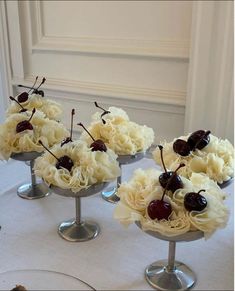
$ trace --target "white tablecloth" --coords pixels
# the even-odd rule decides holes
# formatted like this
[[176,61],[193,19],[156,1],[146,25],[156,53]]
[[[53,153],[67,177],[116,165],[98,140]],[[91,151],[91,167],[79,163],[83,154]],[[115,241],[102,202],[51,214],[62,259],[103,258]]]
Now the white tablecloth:
[[[82,217],[88,217],[98,222],[101,228],[101,234],[95,239],[87,242],[73,243],[63,240],[57,233],[57,227],[60,222],[70,219],[75,215],[75,203],[73,198],[66,198],[53,194],[45,198],[31,201],[19,198],[16,194],[17,186],[29,180],[30,176],[28,167],[22,162],[11,161],[7,163],[0,161],[0,224],[2,228],[0,232],[0,272],[16,269],[41,269],[58,271],[78,277],[91,285],[98,290],[149,290],[153,288],[145,281],[144,274],[145,267],[156,260],[167,258],[168,248],[168,243],[149,236],[133,225],[126,229],[112,218],[114,205],[103,200],[99,194],[82,199]],[[178,243],[176,249],[176,258],[191,267],[197,275],[195,290],[233,290],[233,244],[233,184],[224,189],[229,195],[227,202],[231,210],[230,220],[226,228],[218,231],[207,241],[203,239],[187,243]],[[135,168],[146,168],[156,166],[152,160],[146,159],[131,165],[123,166],[123,180],[127,180]]]

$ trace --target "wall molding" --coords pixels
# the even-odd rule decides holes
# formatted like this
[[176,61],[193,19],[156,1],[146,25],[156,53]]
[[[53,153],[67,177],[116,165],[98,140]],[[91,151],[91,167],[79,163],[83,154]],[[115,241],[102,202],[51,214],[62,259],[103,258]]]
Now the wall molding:
[[[20,78],[24,77],[24,62],[23,57],[22,42],[22,38],[20,24],[19,5],[21,4],[17,1],[5,1],[6,5],[6,19],[8,27],[8,36],[9,48],[11,60],[11,65],[12,75],[17,77]],[[15,19],[12,22],[11,19]]]
[[114,55],[144,57],[169,58],[178,59],[189,61],[190,41],[188,40],[169,40],[161,39],[157,40],[135,39],[120,39],[84,37],[63,37],[50,35],[46,35],[43,25],[43,14],[42,1],[29,1],[28,3],[31,13],[32,41],[32,52],[39,52],[70,53],[78,54],[81,53],[91,54]]
[[81,53],[92,54],[115,55],[142,57],[167,58],[180,59],[188,62],[189,56],[189,41],[157,40],[149,40],[135,39],[131,40],[123,39],[87,38],[64,37],[48,36],[42,36],[35,45],[32,46],[32,52],[38,52],[45,51],[43,52],[66,53],[73,53],[77,54]]
[[8,96],[12,95],[13,93],[13,89],[11,83],[11,60],[10,55],[8,33],[7,20],[6,5],[5,1],[1,1],[0,4],[0,41],[1,45],[0,56],[0,105],[1,103],[0,110],[0,121],[3,121],[5,116],[5,111],[8,105]]
[[[115,99],[146,103],[160,104],[165,105],[181,107],[185,107],[186,92],[182,91],[159,89],[143,88],[139,88],[127,86],[119,85],[104,84],[92,82],[85,82],[68,80],[64,79],[48,78],[44,86],[45,89],[53,91],[70,93],[88,95],[94,96],[111,97]],[[35,78],[32,76],[27,76],[23,79],[19,79],[15,78],[12,81],[12,85],[23,84],[30,86],[33,82]]]

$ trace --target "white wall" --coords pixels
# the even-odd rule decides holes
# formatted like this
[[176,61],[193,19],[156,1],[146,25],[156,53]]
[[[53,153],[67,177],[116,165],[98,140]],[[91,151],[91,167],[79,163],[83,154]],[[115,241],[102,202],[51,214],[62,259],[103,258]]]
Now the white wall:
[[192,131],[201,128],[209,129],[216,135],[222,138],[228,138],[232,143],[234,139],[234,78],[234,49],[233,45],[234,41],[233,32],[234,32],[233,1],[199,1],[194,3],[193,12],[191,40],[191,47],[189,73],[186,108],[185,125],[185,131]]
[[[194,33],[196,27],[201,20],[202,11],[198,13],[198,7],[205,5],[199,1],[24,1],[6,1],[6,7],[10,44],[11,66],[11,80],[15,93],[19,90],[16,85],[20,83],[31,85],[36,75],[44,76],[48,79],[45,86],[47,95],[62,103],[65,110],[65,123],[69,124],[69,112],[74,106],[79,114],[77,118],[87,124],[90,120],[90,114],[96,111],[92,101],[97,101],[105,107],[112,105],[121,107],[127,111],[133,121],[153,127],[157,137],[156,141],[165,138],[169,140],[184,133],[184,126],[187,131],[193,129],[196,125],[192,116],[200,105],[194,108],[196,96],[190,84],[200,74],[201,70],[195,70],[196,62],[194,50],[205,27],[201,26],[199,33]],[[214,9],[214,1],[204,1],[209,11]],[[212,20],[216,21],[217,14],[210,15]],[[223,3],[219,9],[223,15]],[[209,2],[213,3],[211,9]]]

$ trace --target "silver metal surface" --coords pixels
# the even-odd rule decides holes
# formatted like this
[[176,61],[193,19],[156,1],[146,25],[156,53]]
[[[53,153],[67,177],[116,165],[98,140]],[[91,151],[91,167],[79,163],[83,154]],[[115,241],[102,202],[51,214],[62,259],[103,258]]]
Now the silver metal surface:
[[158,145],[154,144],[150,146],[146,152],[145,157],[145,158],[149,159],[153,159],[153,155],[152,154],[155,149],[156,149],[157,146]]
[[120,199],[117,195],[117,189],[119,189],[115,186],[116,187],[110,187],[106,189],[106,190],[101,193],[103,199],[106,200],[106,201],[114,204],[118,202]]
[[[106,190],[101,193],[103,199],[108,202],[113,203],[117,203],[120,199],[117,195],[117,191],[122,181],[121,182],[121,177],[120,175],[117,179],[117,183],[115,187],[109,188],[106,189]],[[117,159],[117,160],[119,163],[119,167],[122,168],[122,165],[129,164],[133,163],[140,160],[145,157],[145,152],[139,152],[134,155],[119,155]]]
[[13,153],[11,154],[11,158],[19,161],[26,161],[24,162],[34,160],[42,154],[42,152],[38,152],[32,151],[34,152],[29,152],[17,153]]
[[75,201],[76,205],[76,220],[75,220],[77,224],[80,224],[81,222],[81,201],[80,197],[76,197],[75,199],[76,203]]
[[175,255],[176,243],[171,241],[169,243],[168,258],[167,271],[173,271],[175,267]]
[[19,187],[17,191],[17,195],[22,198],[24,199],[31,200],[42,198],[48,196],[50,193],[44,183],[37,183],[36,180],[35,174],[33,169],[34,165],[34,160],[42,154],[43,153],[33,152],[26,152],[22,153],[13,153],[10,158],[20,161],[28,162],[30,167],[31,179],[31,183],[24,184]]
[[132,155],[118,155],[118,158],[117,159],[119,163],[123,165],[126,164],[130,164],[140,160],[145,157],[145,152],[137,152],[136,154]]
[[[106,189],[106,190],[101,192],[101,194],[102,198],[108,202],[116,204],[120,199],[117,195],[117,191],[119,186],[120,185],[122,180],[121,181],[121,177],[120,175],[117,179],[117,183],[115,187],[111,187]],[[121,170],[122,166],[122,165],[119,161],[119,166]]]
[[[199,231],[194,231],[188,232],[184,234],[172,237],[168,237],[153,231],[143,231],[152,236],[169,242],[168,260],[164,260],[158,261],[152,264],[146,268],[145,272],[145,276],[148,283],[155,288],[159,290],[186,290],[190,288],[195,284],[196,280],[196,276],[191,269],[184,264],[175,260],[175,256],[176,242],[191,241],[199,239],[204,236],[203,232]],[[141,224],[138,222],[135,223],[141,230]]]
[[100,228],[98,224],[94,222],[90,221],[84,221],[76,224],[76,220],[72,219],[65,222],[62,222],[59,227],[58,230],[59,235],[66,240],[72,242],[82,242],[90,240],[96,238],[100,231]]
[[222,183],[218,183],[218,186],[222,189],[226,187],[232,183],[234,179],[234,177],[231,177],[229,180],[225,181]]
[[[180,242],[187,242],[197,240],[202,238],[203,236],[204,238],[204,233],[201,231],[192,231],[185,233],[181,235],[179,235],[172,237],[165,236],[157,232],[151,231],[143,231],[146,233],[156,238],[167,241]],[[136,222],[136,225],[142,230],[140,222]]]
[[81,219],[81,197],[87,197],[95,194],[101,191],[110,183],[105,182],[103,183],[93,185],[87,189],[84,189],[76,193],[75,193],[70,190],[66,189],[62,189],[56,186],[51,185],[50,189],[56,194],[61,195],[67,197],[74,197],[75,199],[76,216],[75,219],[71,219],[67,221],[61,223],[58,229],[59,235],[66,240],[72,242],[81,242],[90,240],[96,238],[100,231],[100,228],[98,224],[94,222]]
[[166,266],[167,266],[168,262],[167,260],[162,260],[155,262],[148,266],[145,271],[145,277],[147,281],[150,285],[158,290],[187,290],[191,288],[196,282],[196,277],[191,269],[181,262],[177,261],[174,262],[174,269],[169,271]]
[[37,183],[37,184],[32,186],[32,184],[24,184],[19,187],[17,191],[18,196],[24,199],[31,200],[42,198],[49,195],[51,193],[48,191],[48,187],[46,187],[44,183]]
[[80,190],[79,192],[75,193],[68,189],[63,189],[59,187],[52,185],[49,188],[56,194],[67,197],[87,197],[95,194],[101,192],[104,188],[108,186],[109,182],[102,182],[104,183],[96,184],[95,184],[91,186],[87,189]]

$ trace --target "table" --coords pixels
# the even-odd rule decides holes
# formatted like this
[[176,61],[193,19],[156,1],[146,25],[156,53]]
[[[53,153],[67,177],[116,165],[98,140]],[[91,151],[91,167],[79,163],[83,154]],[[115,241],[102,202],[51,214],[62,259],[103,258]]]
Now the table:
[[[99,194],[82,199],[82,217],[89,217],[98,222],[101,228],[101,234],[95,239],[87,242],[73,243],[63,240],[57,233],[57,227],[61,221],[72,218],[75,213],[74,199],[63,197],[53,194],[45,198],[31,201],[19,198],[16,194],[17,187],[30,179],[29,168],[22,162],[12,160],[7,163],[0,161],[0,224],[2,228],[0,232],[0,272],[19,269],[41,269],[58,271],[75,276],[85,281],[98,290],[152,290],[151,286],[144,280],[144,273],[145,267],[156,260],[167,258],[168,248],[167,242],[156,239],[140,231],[135,225],[125,228],[112,218],[115,205],[108,203],[102,199]],[[233,225],[233,183],[224,190],[230,195],[226,201],[231,211],[227,227],[216,232],[211,238],[206,241],[204,239],[187,243],[178,243],[176,249],[176,258],[185,263],[193,269],[197,275],[198,280],[194,290],[233,290],[234,260],[233,248],[234,244]],[[157,167],[152,159],[144,159],[131,165],[123,166],[123,181],[128,180],[135,168]]]

